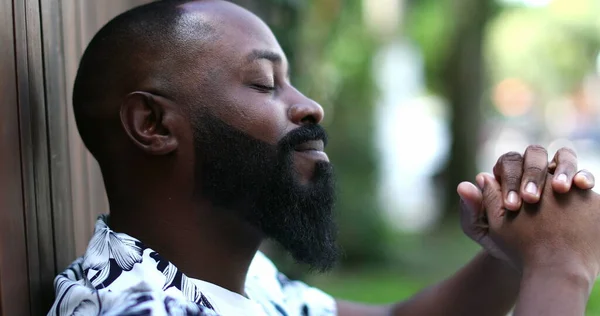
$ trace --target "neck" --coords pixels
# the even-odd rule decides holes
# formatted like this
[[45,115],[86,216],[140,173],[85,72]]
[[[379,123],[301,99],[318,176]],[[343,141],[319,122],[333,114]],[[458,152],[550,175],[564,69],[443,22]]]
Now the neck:
[[115,203],[111,203],[110,227],[115,231],[125,233],[139,240],[171,262],[181,271],[189,277],[209,282],[234,292],[244,295],[244,285],[249,266],[262,240],[262,235],[254,228],[240,219],[229,211],[216,210],[207,205],[200,206],[192,204],[176,203],[169,200],[164,203],[153,201],[142,206]]

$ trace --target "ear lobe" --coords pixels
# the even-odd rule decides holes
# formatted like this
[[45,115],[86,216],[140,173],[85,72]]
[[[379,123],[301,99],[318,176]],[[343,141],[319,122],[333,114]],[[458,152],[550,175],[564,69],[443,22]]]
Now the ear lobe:
[[177,139],[165,123],[165,117],[172,108],[165,99],[147,92],[136,91],[129,94],[125,97],[120,109],[120,116],[121,122],[126,132],[133,143],[144,152],[153,155],[163,155],[168,154],[176,150],[178,145]]

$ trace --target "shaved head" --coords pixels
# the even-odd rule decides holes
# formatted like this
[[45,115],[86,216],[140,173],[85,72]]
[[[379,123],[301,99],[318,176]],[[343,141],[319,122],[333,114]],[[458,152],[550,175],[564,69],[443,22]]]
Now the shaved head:
[[[187,11],[180,6],[190,0],[169,0],[153,2],[130,10],[109,21],[93,38],[83,54],[75,80],[73,92],[73,105],[77,125],[85,145],[100,161],[106,150],[103,146],[111,130],[99,131],[102,126],[113,127],[118,123],[118,112],[121,97],[132,91],[150,89],[163,94],[176,94],[178,85],[174,65],[182,62],[184,54],[191,51],[190,43],[192,41],[197,52],[202,47],[201,43],[213,41],[217,38],[213,26],[198,16],[186,15]],[[205,0],[204,3],[216,1]]]

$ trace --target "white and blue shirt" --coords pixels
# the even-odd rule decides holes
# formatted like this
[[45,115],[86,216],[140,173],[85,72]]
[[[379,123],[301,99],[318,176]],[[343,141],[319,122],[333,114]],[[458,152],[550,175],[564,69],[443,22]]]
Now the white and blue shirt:
[[301,282],[288,280],[263,253],[258,251],[250,266],[245,283],[246,297],[205,281],[189,278],[168,261],[136,239],[125,234],[112,231],[108,226],[106,216],[102,216],[96,222],[95,231],[85,254],[70,265],[68,269],[56,277],[55,282],[56,299],[48,315],[57,316],[86,315],[119,316],[149,315],[156,316],[214,316],[228,316],[232,315],[257,316],[329,316],[336,315],[336,304],[333,298],[320,290],[308,286]]

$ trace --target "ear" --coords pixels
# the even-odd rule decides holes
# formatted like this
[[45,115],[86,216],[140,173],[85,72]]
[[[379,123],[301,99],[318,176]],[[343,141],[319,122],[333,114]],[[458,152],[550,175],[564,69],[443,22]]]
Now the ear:
[[172,121],[174,117],[178,117],[175,113],[175,105],[168,100],[159,96],[146,92],[135,91],[129,94],[125,98],[120,109],[120,116],[121,122],[126,132],[134,144],[143,151],[152,155],[166,155],[176,150],[178,146],[178,140],[172,129],[174,125]]

